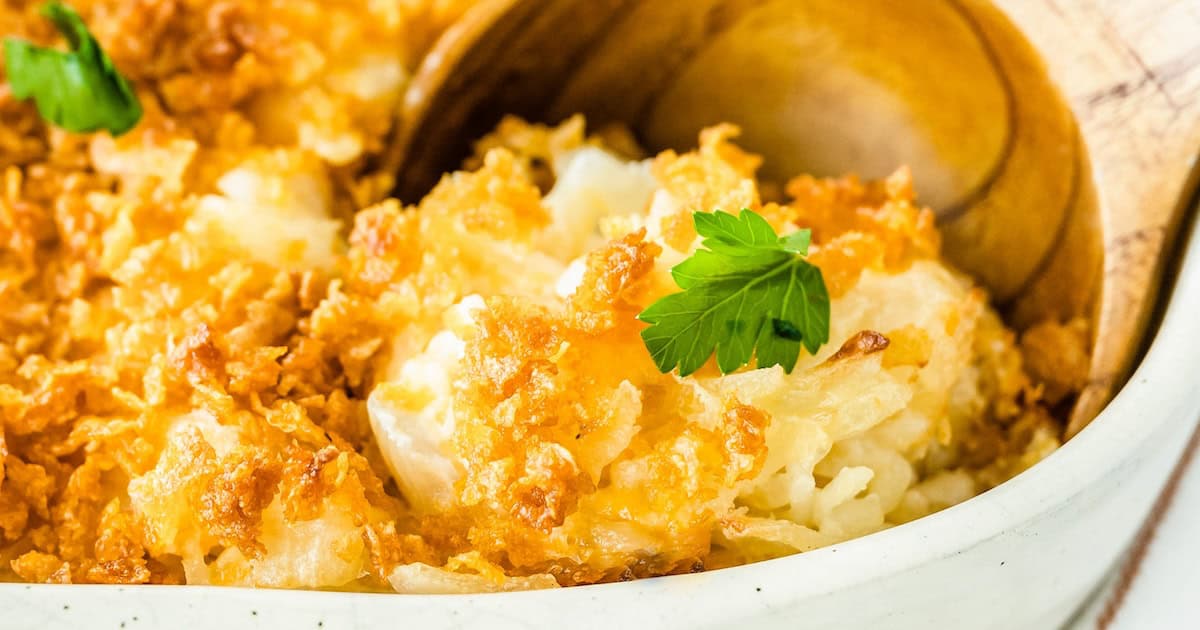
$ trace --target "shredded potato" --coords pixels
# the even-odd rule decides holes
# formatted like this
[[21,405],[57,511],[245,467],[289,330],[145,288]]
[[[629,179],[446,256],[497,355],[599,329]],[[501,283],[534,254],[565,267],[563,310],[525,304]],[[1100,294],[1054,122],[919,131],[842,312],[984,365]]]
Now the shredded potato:
[[[984,292],[941,260],[932,212],[917,205],[907,169],[879,182],[801,176],[783,185],[756,180],[760,158],[736,146],[733,124],[703,130],[695,151],[645,157],[625,130],[588,130],[581,116],[550,128],[509,117],[477,144],[477,153],[413,208],[385,198],[392,176],[367,168],[386,144],[408,74],[436,35],[472,3],[456,1],[77,0],[73,5],[138,93],[146,115],[126,136],[73,135],[49,127],[0,83],[0,565],[4,579],[59,583],[180,583],[454,593],[535,589],[696,571],[802,552],[907,522],[968,499],[1031,466],[1059,446],[1061,426],[1047,409],[1078,392],[1087,366],[1087,322],[1045,322],[1016,337],[988,305]],[[638,312],[676,287],[668,271],[698,247],[692,212],[743,208],[761,213],[777,231],[812,229],[810,260],[821,268],[832,298],[831,342],[786,375],[779,366],[721,375],[712,361],[691,377],[660,373],[643,346]],[[2,30],[49,46],[56,40],[32,1],[0,4]]]
[[[352,239],[358,243],[388,241],[388,226],[411,220],[405,248],[374,255],[353,246],[347,286],[389,313],[380,334],[395,340],[375,368],[369,412],[384,457],[426,537],[456,532],[443,554],[475,553],[507,577],[550,575],[565,585],[724,566],[812,549],[899,524],[965,500],[1032,464],[1053,449],[1059,428],[1042,407],[1013,340],[972,282],[940,261],[931,212],[915,205],[909,173],[902,169],[883,183],[798,178],[786,187],[792,197],[780,203],[761,203],[753,173],[760,160],[731,144],[737,128],[726,125],[702,132],[698,151],[629,163],[583,134],[574,118],[555,130],[508,119],[478,146],[477,170],[448,177],[415,211],[384,204],[360,213]],[[811,258],[832,281],[831,342],[786,375],[779,366],[720,375],[712,363],[688,379],[658,372],[642,345],[637,312],[675,287],[667,271],[699,244],[689,219],[693,210],[743,207],[761,212],[779,230],[808,227],[815,233]],[[462,273],[461,255],[447,261],[439,252],[447,231],[493,253],[487,272]],[[531,230],[498,229],[519,216],[536,216],[525,198],[490,192],[536,185],[547,186],[544,218]],[[421,258],[378,288],[373,265],[398,269],[400,256]],[[497,218],[486,227],[470,222],[481,207]],[[414,286],[439,286],[436,303]]]

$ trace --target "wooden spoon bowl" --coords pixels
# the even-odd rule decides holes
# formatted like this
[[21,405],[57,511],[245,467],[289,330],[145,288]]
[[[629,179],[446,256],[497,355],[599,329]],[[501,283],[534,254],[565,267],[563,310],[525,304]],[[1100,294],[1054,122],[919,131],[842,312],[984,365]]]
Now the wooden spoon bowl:
[[745,131],[739,144],[766,157],[763,177],[781,179],[798,173],[884,175],[902,163],[912,166],[921,200],[937,210],[951,261],[981,280],[1018,329],[1046,318],[1089,317],[1094,338],[1089,382],[1075,404],[1067,434],[1074,434],[1099,412],[1129,372],[1154,303],[1159,277],[1195,177],[1194,159],[1200,144],[1200,49],[1191,48],[1199,31],[1194,2],[1091,0],[929,0],[917,3],[870,0],[484,0],[435,44],[410,86],[387,167],[397,173],[400,198],[416,201],[470,152],[470,142],[490,129],[505,112],[552,123],[581,111],[591,124],[626,122],[650,150],[691,148],[698,129],[720,121],[735,122]]

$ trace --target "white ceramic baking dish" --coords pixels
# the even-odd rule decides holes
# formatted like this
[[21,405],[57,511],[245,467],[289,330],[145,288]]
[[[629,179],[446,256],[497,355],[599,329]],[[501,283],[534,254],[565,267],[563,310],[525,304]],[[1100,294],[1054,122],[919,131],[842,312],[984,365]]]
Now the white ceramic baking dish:
[[[804,554],[747,566],[691,575],[549,591],[468,596],[382,595],[201,587],[0,585],[0,628],[221,628],[225,630],[260,628],[380,629],[385,628],[673,628],[954,629],[1054,629],[1064,625],[1132,541],[1195,427],[1200,411],[1200,245],[1193,237],[1151,348],[1125,387],[1092,424],[1045,461],[1006,484],[955,507],[907,525]],[[1115,167],[1129,156],[1117,139],[1148,136],[1138,129],[1090,123],[1083,119],[1099,178],[1107,178],[1109,189],[1131,192],[1112,183]],[[1098,94],[1081,100],[1091,109],[1110,105],[1126,84],[1090,83],[1109,74],[1068,72],[1055,75],[1073,95]],[[1042,49],[1051,50],[1049,29],[1039,35],[1041,2],[1005,1]],[[1091,67],[1093,57],[1075,53],[1084,48],[1063,46],[1063,68]],[[1127,198],[1108,196],[1106,202],[1135,212]],[[1104,58],[1093,65],[1109,68]]]
[[1142,363],[1116,398],[1091,425],[1045,461],[1007,483],[962,504],[904,526],[796,556],[708,573],[558,590],[471,596],[380,595],[176,586],[155,587],[0,585],[0,628],[219,628],[230,630],[261,628],[379,629],[384,628],[654,628],[973,629],[1053,629],[1065,623],[1130,544],[1200,419],[1200,237],[1195,222],[1164,318]]

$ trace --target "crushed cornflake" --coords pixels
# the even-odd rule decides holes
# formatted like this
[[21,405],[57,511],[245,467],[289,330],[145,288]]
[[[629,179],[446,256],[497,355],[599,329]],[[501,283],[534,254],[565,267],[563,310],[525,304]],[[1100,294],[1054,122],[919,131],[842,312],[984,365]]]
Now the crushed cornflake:
[[[1069,398],[1081,385],[1087,350],[1087,322],[1045,323],[1016,338],[988,306],[983,291],[941,262],[933,214],[917,204],[906,169],[881,182],[800,177],[781,185],[756,181],[760,158],[737,147],[732,124],[704,130],[695,151],[645,158],[628,133],[615,127],[589,133],[581,117],[551,128],[509,118],[481,142],[468,170],[450,175],[415,208],[384,199],[392,177],[366,169],[388,140],[400,96],[416,61],[470,1],[191,0],[183,2],[72,1],[146,107],[139,125],[123,136],[73,135],[47,126],[0,82],[0,375],[0,573],[4,578],[53,583],[223,584],[412,592],[474,592],[542,588],[696,571],[804,551],[919,518],[1004,481],[1058,447],[1062,428],[1046,407]],[[711,363],[689,379],[659,372],[643,347],[636,313],[675,288],[668,271],[697,247],[692,212],[743,208],[761,213],[779,233],[812,229],[810,261],[822,268],[832,299],[831,342],[788,375],[776,368],[721,375]],[[56,41],[33,1],[0,4],[0,31],[47,46]]]

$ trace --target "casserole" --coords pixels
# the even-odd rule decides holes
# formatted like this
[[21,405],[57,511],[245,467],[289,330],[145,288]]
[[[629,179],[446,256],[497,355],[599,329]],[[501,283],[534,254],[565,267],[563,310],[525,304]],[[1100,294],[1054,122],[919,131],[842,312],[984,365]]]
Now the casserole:
[[1195,375],[1200,369],[1200,337],[1194,334],[1195,314],[1200,307],[1200,256],[1195,223],[1161,324],[1142,362],[1124,388],[1091,425],[1040,464],[989,492],[908,525],[799,555],[706,573],[555,590],[479,595],[390,595],[302,592],[203,587],[58,586],[7,584],[0,586],[0,605],[6,610],[5,623],[18,627],[173,627],[369,629],[403,624],[424,628],[493,628],[608,627],[713,628],[737,626],[763,628],[915,629],[935,627],[997,629],[1062,627],[1116,561],[1144,520],[1200,418],[1200,398],[1195,396]]

